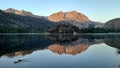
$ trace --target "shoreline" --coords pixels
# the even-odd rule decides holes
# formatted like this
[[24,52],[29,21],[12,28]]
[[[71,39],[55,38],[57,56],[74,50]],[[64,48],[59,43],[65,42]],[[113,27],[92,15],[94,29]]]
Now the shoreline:
[[[72,33],[0,33],[0,35],[75,35]],[[120,35],[120,33],[77,33],[79,34],[74,34],[77,35]]]

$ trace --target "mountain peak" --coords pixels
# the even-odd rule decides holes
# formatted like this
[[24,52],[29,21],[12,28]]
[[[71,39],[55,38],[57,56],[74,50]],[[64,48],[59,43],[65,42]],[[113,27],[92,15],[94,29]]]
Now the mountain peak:
[[18,10],[11,8],[7,8],[9,9],[4,10],[4,12],[16,14],[26,16],[31,16],[32,18],[33,14],[32,13],[27,11],[22,10]]
[[8,10],[16,10],[12,8],[7,8],[9,9],[5,9]]
[[57,22],[67,20],[78,22],[89,22],[89,21],[88,17],[83,14],[76,11],[72,11],[66,12],[58,11],[60,12],[54,13],[48,17],[49,20],[55,22]]
[[22,10],[17,10],[12,8],[8,8],[8,9],[2,11],[9,13],[11,13],[24,16],[28,16],[38,18],[44,18],[44,16],[41,16],[35,15],[28,11]]

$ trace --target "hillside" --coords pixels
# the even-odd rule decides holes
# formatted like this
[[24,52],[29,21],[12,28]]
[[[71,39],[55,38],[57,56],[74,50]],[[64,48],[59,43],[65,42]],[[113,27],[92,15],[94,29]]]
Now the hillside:
[[114,19],[113,19],[105,23],[104,26],[105,29],[120,29],[120,18],[116,18]]
[[45,18],[47,17],[35,15],[28,11],[22,10],[17,10],[12,8],[8,8],[8,9],[2,11],[9,13],[11,13],[24,16],[28,16],[38,18]]
[[35,15],[28,11],[22,10],[18,10],[11,8],[4,10],[0,10],[0,33],[9,33],[13,32],[17,33],[26,32],[45,32],[43,31],[55,33],[57,32],[58,33],[71,33],[75,32],[86,33],[97,33],[102,32],[100,33],[116,32],[120,32],[120,18],[113,19],[105,23],[105,24],[98,22],[91,21],[87,16],[81,13],[76,11],[62,12],[62,11],[54,13],[49,16],[45,17],[47,16],[41,16]]
[[48,20],[44,18],[36,18],[28,16],[17,15],[17,14],[2,12],[4,11],[0,10],[0,32],[6,32],[4,33],[9,32],[34,32],[38,30],[40,31],[49,27],[53,26],[55,24],[53,23]]

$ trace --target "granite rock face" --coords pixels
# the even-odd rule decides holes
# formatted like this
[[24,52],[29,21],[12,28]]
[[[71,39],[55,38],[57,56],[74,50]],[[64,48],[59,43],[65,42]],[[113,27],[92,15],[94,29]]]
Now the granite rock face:
[[68,20],[68,21],[81,22],[89,22],[90,20],[89,21],[88,17],[81,13],[75,11],[65,12],[60,11],[60,12],[55,13],[49,16],[48,19],[51,21],[56,22]]
[[42,18],[43,17],[44,19],[44,16],[41,16],[35,15],[32,13],[28,11],[22,10],[17,10],[12,8],[8,8],[8,9],[2,11],[9,13],[11,13],[24,16],[28,16],[38,18]]

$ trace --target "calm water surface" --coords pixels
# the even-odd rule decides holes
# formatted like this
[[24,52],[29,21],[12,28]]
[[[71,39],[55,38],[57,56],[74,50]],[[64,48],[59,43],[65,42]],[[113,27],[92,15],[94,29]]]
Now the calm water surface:
[[0,35],[0,68],[120,68],[120,36],[118,35],[99,35],[101,36],[95,35],[81,35],[77,36],[67,35],[29,35]]

